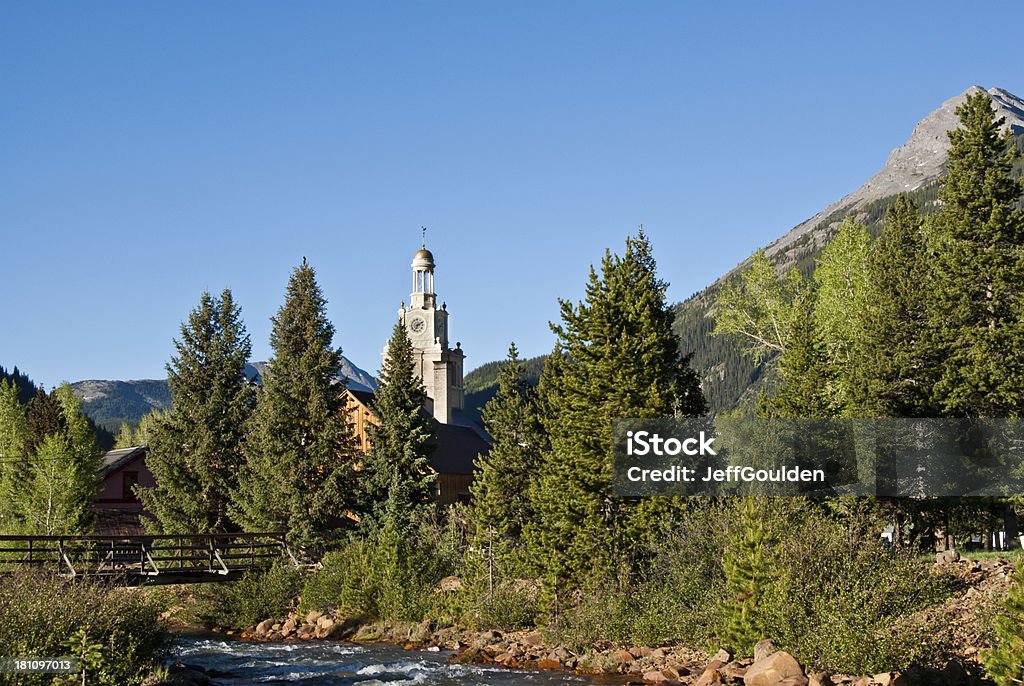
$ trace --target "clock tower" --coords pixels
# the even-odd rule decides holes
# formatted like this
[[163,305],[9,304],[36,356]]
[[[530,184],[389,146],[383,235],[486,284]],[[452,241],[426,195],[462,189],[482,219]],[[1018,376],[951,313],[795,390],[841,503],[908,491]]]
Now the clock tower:
[[405,326],[413,348],[415,371],[422,381],[428,397],[426,409],[440,423],[451,424],[453,410],[462,410],[464,406],[463,367],[464,354],[458,342],[453,350],[449,347],[448,334],[448,313],[445,303],[438,309],[434,289],[434,273],[435,263],[432,253],[423,246],[415,254],[411,263],[413,284],[409,307],[402,305],[399,311],[400,322]]

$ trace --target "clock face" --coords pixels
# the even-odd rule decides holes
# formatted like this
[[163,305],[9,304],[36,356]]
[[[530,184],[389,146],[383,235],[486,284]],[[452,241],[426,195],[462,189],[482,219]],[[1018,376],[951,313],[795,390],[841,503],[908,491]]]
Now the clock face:
[[425,326],[425,320],[420,317],[416,317],[411,320],[410,328],[413,333],[420,333],[424,330]]

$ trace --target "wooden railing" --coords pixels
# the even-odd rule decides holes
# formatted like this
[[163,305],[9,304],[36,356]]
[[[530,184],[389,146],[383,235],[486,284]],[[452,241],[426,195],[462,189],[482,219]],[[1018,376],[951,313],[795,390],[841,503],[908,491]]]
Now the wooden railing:
[[229,580],[237,578],[247,572],[267,569],[276,561],[295,562],[286,544],[283,532],[134,536],[0,536],[0,573],[12,573],[22,569],[56,573],[73,578],[108,577],[127,584],[174,583],[192,583]]

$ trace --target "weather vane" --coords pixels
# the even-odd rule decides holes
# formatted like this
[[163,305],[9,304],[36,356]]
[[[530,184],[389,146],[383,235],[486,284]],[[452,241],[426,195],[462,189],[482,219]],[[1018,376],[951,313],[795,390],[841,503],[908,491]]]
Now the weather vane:
[[422,245],[425,249],[425,236],[427,229],[426,227],[421,225],[422,233]]

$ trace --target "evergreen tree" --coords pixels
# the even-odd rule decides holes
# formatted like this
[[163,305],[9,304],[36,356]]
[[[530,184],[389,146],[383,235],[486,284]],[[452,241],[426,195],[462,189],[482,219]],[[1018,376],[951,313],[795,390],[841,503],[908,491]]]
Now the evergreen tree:
[[619,417],[652,418],[702,415],[707,408],[695,376],[680,353],[678,339],[672,330],[673,313],[665,302],[666,283],[658,279],[650,244],[642,231],[635,237],[628,237],[623,258],[607,252],[602,262],[600,277],[592,267],[583,302],[560,301],[562,324],[551,326],[559,340],[554,359],[565,356],[545,381],[546,397],[545,429],[551,441],[533,495],[538,515],[532,522],[528,534],[550,584],[580,583],[593,569],[617,564],[636,553],[637,540],[629,534],[655,529],[663,523],[651,520],[644,504],[611,495],[611,419]]
[[134,433],[131,426],[127,422],[123,422],[120,427],[117,435],[115,439],[114,449],[123,449],[136,446]]
[[332,346],[334,327],[326,317],[326,302],[315,279],[315,271],[305,261],[293,271],[288,284],[285,301],[272,321],[271,343],[274,353],[264,376],[264,385],[249,427],[245,467],[233,497],[232,518],[250,531],[285,530],[292,544],[314,556],[327,548],[355,506],[353,469],[355,451],[354,438],[346,412],[345,383],[340,383],[341,351]]
[[999,133],[1005,119],[997,118],[988,94],[980,92],[969,95],[957,109],[961,127],[948,133],[952,145],[939,195],[942,205],[934,220],[934,268],[929,328],[934,358],[943,361],[934,390],[934,399],[940,410],[951,416],[1018,417],[1024,412],[1024,325],[1024,218],[1018,206],[1023,183],[1013,175],[1012,167],[1019,154],[1010,131]]
[[[225,289],[218,300],[205,291],[198,304],[181,327],[181,339],[175,341],[176,354],[167,366],[173,408],[157,419],[155,430],[148,441],[147,465],[154,475],[156,487],[139,489],[140,499],[156,518],[151,528],[160,533],[203,533],[228,531],[236,528],[227,515],[229,495],[236,489],[240,468],[244,464],[243,449],[245,426],[254,406],[254,394],[243,372],[252,347],[230,290]],[[128,443],[138,445],[133,435]]]
[[778,360],[778,388],[774,394],[761,400],[761,411],[767,415],[787,419],[835,417],[837,411],[836,396],[836,373],[834,368],[828,364],[824,344],[817,328],[813,309],[814,297],[811,291],[807,287],[795,296],[786,330],[781,334],[786,345]]
[[927,302],[930,270],[927,258],[925,237],[918,208],[904,193],[887,209],[885,230],[872,247],[868,266],[870,289],[868,299],[852,318],[862,329],[861,343],[854,351],[853,369],[857,375],[853,401],[858,415],[870,417],[920,417],[933,415],[928,403],[931,385],[930,375],[937,365],[926,355],[925,336],[928,323]]
[[54,393],[48,394],[40,387],[27,405],[27,415],[25,455],[31,455],[42,445],[47,435],[66,432],[67,425],[59,403]]
[[754,645],[765,636],[766,623],[760,607],[767,585],[770,581],[772,567],[769,553],[775,542],[765,524],[763,513],[758,507],[754,497],[746,497],[740,501],[737,508],[738,520],[731,528],[723,555],[723,570],[725,574],[727,596],[721,607],[722,624],[719,634],[724,645],[732,652],[742,655],[752,655]]
[[483,422],[494,443],[488,454],[479,458],[472,486],[472,517],[478,530],[484,533],[489,540],[499,540],[507,536],[518,538],[529,520],[534,516],[524,485],[534,478],[539,469],[542,438],[535,393],[525,380],[515,343],[510,346],[507,360],[499,372],[497,394],[483,407]]
[[415,372],[413,349],[404,324],[398,322],[388,345],[372,407],[379,424],[368,428],[370,448],[365,460],[361,480],[364,491],[363,509],[369,528],[380,527],[389,519],[400,537],[408,534],[415,516],[434,502],[436,474],[429,465],[428,457],[435,447],[432,421],[423,408],[427,398],[423,384]]
[[1014,576],[1014,580],[1001,612],[994,619],[994,639],[992,648],[981,652],[982,661],[988,673],[998,686],[1015,686],[1024,682],[1024,565],[1019,565]]

